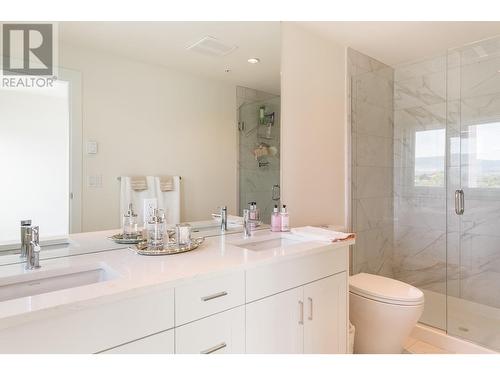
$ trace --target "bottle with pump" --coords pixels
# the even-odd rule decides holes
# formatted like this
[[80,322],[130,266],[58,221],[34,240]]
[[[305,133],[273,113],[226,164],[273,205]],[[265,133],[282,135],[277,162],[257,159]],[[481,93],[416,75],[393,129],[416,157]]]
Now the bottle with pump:
[[260,216],[259,211],[257,207],[257,203],[255,201],[249,203],[249,215],[250,221],[251,219],[250,225],[252,229],[255,229],[259,220],[260,220]]
[[137,215],[134,211],[132,202],[131,204],[130,202],[127,213],[124,214],[122,221],[122,232],[123,238],[132,239],[137,238],[138,234]]
[[289,215],[287,211],[286,205],[283,205],[281,211],[280,215],[281,223],[281,230],[282,232],[286,232],[290,231],[289,222]]
[[279,211],[278,205],[275,205],[273,211],[271,218],[271,231],[274,232],[280,232],[281,230],[281,217]]

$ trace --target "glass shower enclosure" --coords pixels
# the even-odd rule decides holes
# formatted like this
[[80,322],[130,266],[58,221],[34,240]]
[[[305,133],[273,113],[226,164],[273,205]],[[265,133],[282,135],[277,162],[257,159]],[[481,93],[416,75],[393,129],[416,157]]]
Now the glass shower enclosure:
[[447,179],[448,185],[447,230],[447,331],[452,334],[500,351],[500,38],[493,38],[450,50],[447,55]]
[[437,56],[390,67],[356,51],[349,50],[351,121],[351,227],[359,235],[353,251],[353,273],[366,272],[394,278],[421,288],[425,295],[425,309],[420,322],[444,330],[449,334],[500,351],[500,38],[496,37],[448,50]]

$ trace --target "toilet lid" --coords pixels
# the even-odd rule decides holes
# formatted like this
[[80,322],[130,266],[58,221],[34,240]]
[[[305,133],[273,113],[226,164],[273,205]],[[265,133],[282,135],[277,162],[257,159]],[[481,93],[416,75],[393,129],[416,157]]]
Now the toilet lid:
[[360,273],[350,277],[349,282],[350,286],[349,287],[350,292],[367,298],[382,302],[403,305],[415,305],[422,304],[424,300],[423,292],[417,288],[403,282],[385,277],[364,273]]

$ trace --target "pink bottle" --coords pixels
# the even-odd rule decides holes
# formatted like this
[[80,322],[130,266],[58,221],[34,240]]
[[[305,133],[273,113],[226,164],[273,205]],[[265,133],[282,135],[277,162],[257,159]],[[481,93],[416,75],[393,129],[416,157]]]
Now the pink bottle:
[[274,232],[280,232],[281,230],[281,216],[279,212],[277,204],[276,206],[275,204],[274,209],[271,218],[271,231]]

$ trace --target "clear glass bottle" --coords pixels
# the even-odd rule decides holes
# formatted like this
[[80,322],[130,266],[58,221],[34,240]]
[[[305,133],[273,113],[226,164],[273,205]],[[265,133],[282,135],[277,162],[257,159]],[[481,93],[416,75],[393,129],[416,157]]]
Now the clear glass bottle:
[[281,230],[282,232],[286,232],[290,231],[289,222],[289,215],[287,211],[286,205],[283,205],[281,211],[280,215],[281,223]]
[[[149,248],[154,249],[162,249],[164,245],[165,227],[165,217],[163,209],[154,209],[153,214],[147,224],[147,243]],[[167,237],[167,243],[168,241],[168,235]]]
[[134,211],[132,202],[130,203],[127,211],[124,215],[122,219],[122,234],[123,238],[128,239],[137,238],[138,234],[137,214]]

